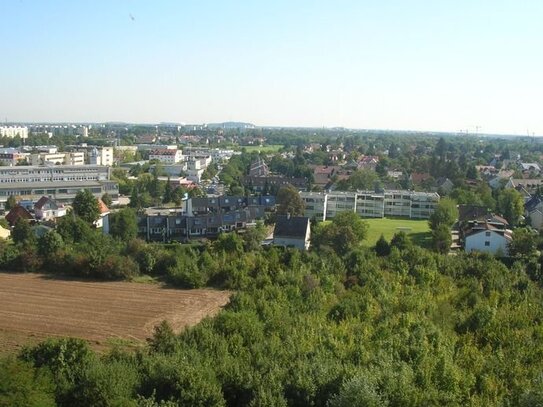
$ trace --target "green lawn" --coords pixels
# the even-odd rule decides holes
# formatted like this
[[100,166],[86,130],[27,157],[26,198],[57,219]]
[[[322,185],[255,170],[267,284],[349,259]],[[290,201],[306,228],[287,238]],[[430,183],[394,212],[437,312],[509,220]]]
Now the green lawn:
[[278,152],[282,147],[283,149],[283,145],[275,145],[271,144],[273,145],[255,146],[240,146],[239,149],[245,148],[248,153],[255,152],[267,153],[271,153]]
[[364,220],[369,224],[368,237],[364,240],[363,245],[370,247],[375,245],[376,242],[382,234],[389,241],[395,233],[401,230],[400,227],[409,235],[414,244],[424,247],[429,247],[431,244],[431,235],[427,220],[416,220],[393,218],[365,218]]

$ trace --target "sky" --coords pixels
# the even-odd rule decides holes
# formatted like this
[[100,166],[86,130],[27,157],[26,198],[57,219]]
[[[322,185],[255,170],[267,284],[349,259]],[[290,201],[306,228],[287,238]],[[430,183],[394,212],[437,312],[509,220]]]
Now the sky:
[[347,127],[351,128],[455,131],[543,136],[542,96],[543,86],[543,0],[371,0],[367,0],[182,1],[132,1],[126,0],[60,1],[0,0],[0,120],[14,122],[95,122],[118,121],[141,123],[175,122],[194,123],[241,121],[267,126]]

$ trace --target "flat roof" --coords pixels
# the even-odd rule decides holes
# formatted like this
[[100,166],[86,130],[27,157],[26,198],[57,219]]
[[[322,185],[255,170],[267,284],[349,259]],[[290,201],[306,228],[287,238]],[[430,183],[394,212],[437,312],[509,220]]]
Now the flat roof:
[[66,187],[64,188],[83,187],[101,186],[104,184],[102,182],[91,180],[87,181],[64,181],[42,182],[26,182],[4,183],[0,183],[0,189],[30,189],[53,188],[59,188]]

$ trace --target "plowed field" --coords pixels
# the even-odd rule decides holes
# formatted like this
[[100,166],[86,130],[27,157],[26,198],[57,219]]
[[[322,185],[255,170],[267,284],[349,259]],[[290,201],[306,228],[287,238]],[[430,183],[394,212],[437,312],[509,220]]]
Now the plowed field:
[[154,326],[166,319],[176,331],[197,323],[204,317],[216,314],[229,300],[230,292],[210,290],[183,290],[164,288],[157,285],[122,282],[94,282],[54,279],[34,274],[10,274],[0,273],[0,352],[12,350],[25,344],[39,341],[47,337],[64,336],[76,337],[86,339],[95,347],[102,347],[115,340],[141,343],[152,334]]

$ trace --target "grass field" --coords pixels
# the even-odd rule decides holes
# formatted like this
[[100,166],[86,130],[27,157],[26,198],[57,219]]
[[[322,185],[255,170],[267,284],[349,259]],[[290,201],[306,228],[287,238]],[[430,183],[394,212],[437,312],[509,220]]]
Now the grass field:
[[273,153],[279,151],[282,147],[283,149],[283,145],[266,145],[262,146],[240,146],[239,149],[245,148],[248,153],[254,152],[269,153]]
[[38,342],[48,337],[68,336],[85,339],[96,349],[106,348],[115,343],[129,344],[133,346],[141,346],[152,333],[155,326],[166,319],[177,332],[188,326],[196,324],[203,318],[215,314],[229,301],[230,293],[226,291],[207,290],[184,290],[164,288],[159,284],[148,284],[121,282],[97,282],[57,279],[35,274],[14,274],[0,273],[0,353],[7,353],[16,350],[24,345]]
[[389,241],[395,233],[403,229],[410,237],[414,244],[424,247],[429,247],[431,243],[431,235],[427,220],[416,220],[392,218],[378,218],[374,219],[364,219],[369,225],[368,237],[364,240],[363,244],[366,246],[374,246],[376,242],[382,234]]

